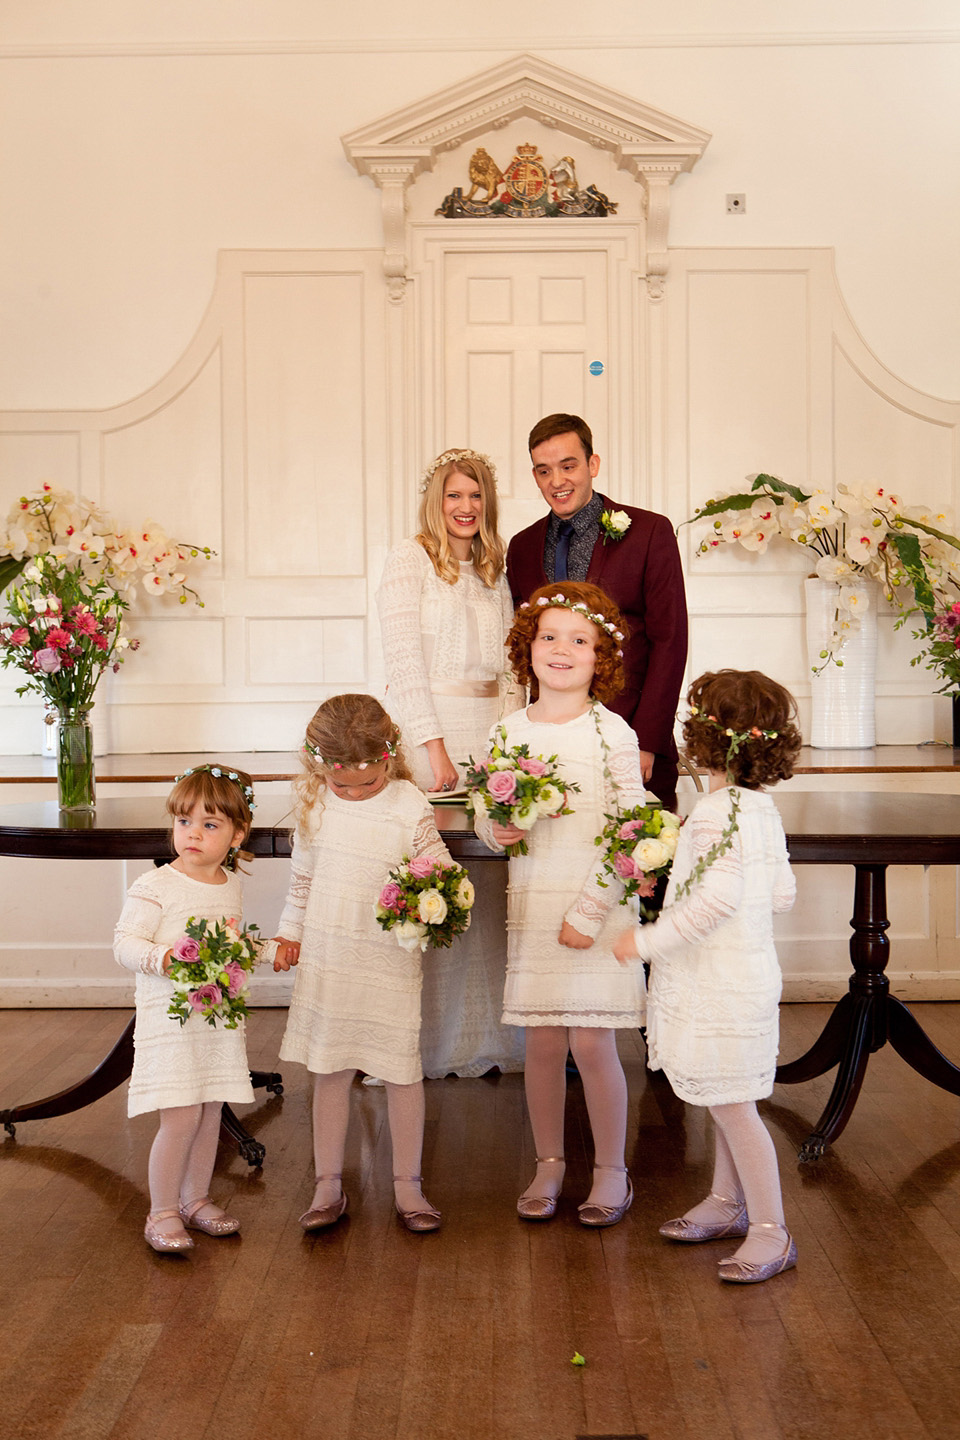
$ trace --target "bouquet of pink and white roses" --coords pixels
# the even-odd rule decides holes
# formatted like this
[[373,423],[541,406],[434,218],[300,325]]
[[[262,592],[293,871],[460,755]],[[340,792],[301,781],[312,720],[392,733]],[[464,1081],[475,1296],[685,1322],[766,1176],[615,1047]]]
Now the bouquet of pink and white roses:
[[378,922],[385,931],[395,930],[395,938],[401,947],[407,950],[449,947],[455,937],[469,927],[475,895],[474,888],[466,872],[461,866],[424,856],[404,858],[396,870],[391,870],[375,905],[375,914]]
[[[528,832],[540,817],[554,817],[574,813],[567,802],[568,793],[579,791],[579,785],[564,779],[556,768],[557,754],[545,758],[529,755],[529,748],[525,743],[509,748],[504,728],[498,725],[490,752],[480,764],[469,758],[466,773],[469,807],[476,816],[486,816],[504,826],[511,825]],[[507,847],[510,857],[529,853],[526,839]]]
[[[622,881],[624,892],[619,903],[624,904],[635,895],[641,900],[652,896],[658,879],[669,872],[677,846],[681,822],[678,816],[669,811],[653,805],[641,805],[616,815],[606,815],[608,823],[595,839],[596,846],[605,846],[602,867],[604,871]],[[647,912],[641,903],[641,911]]]
[[214,922],[189,917],[184,934],[173,946],[173,956],[168,973],[174,987],[174,996],[166,1013],[183,1025],[192,1015],[198,1015],[214,1027],[219,1019],[227,1029],[235,1029],[247,1014],[248,978],[256,963],[261,943],[257,926],[239,927],[233,917]]

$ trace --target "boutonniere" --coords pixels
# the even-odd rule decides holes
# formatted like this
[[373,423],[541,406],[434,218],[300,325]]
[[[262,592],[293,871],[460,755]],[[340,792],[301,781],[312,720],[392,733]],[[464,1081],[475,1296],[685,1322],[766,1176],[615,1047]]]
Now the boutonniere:
[[604,532],[603,544],[606,544],[608,538],[614,541],[619,541],[624,537],[632,522],[630,517],[623,510],[604,510],[601,514],[599,522],[601,528]]

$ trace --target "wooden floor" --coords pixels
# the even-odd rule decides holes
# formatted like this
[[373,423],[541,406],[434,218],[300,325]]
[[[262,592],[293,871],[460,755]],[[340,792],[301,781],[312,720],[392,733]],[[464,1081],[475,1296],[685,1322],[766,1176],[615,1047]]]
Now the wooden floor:
[[[729,1246],[675,1246],[658,1238],[657,1223],[680,1212],[708,1188],[710,1143],[702,1111],[677,1103],[661,1079],[646,1075],[640,1037],[621,1035],[631,1106],[628,1154],[637,1200],[624,1223],[605,1233],[578,1226],[574,1208],[588,1185],[586,1125],[579,1081],[570,1084],[567,1199],[554,1222],[536,1227],[515,1218],[514,1201],[533,1171],[520,1076],[427,1083],[427,1194],[445,1212],[442,1232],[420,1238],[405,1233],[393,1216],[383,1090],[357,1086],[346,1169],[350,1218],[312,1240],[296,1224],[311,1194],[308,1089],[300,1067],[284,1067],[285,1093],[254,1106],[247,1122],[269,1151],[261,1171],[222,1148],[213,1194],[243,1220],[242,1237],[198,1240],[189,1258],[158,1257],[143,1243],[146,1159],[156,1120],[125,1117],[125,1087],[74,1116],[28,1124],[0,1145],[0,1436],[12,1440],[456,1440],[570,1440],[582,1436],[681,1440],[960,1437],[960,1101],[922,1081],[888,1048],[871,1058],[864,1092],[847,1131],[821,1162],[799,1168],[794,1155],[828,1093],[829,1079],[778,1091],[763,1108],[780,1154],[787,1216],[801,1254],[797,1270],[759,1287],[723,1286],[715,1279],[715,1264]],[[0,1011],[0,1106],[59,1090],[98,1061],[128,1018],[120,1011]],[[792,1058],[819,1032],[827,1006],[784,1006],[782,1056]],[[960,1058],[960,1004],[914,1007],[936,1044]],[[250,1027],[250,1062],[273,1068],[284,1012],[257,1011]]]

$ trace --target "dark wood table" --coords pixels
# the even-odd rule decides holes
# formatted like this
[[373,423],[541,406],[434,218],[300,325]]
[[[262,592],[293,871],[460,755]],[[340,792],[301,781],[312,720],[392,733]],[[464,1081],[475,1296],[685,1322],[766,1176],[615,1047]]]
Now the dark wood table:
[[[960,1071],[934,1046],[904,1003],[889,994],[886,883],[887,865],[960,864],[960,796],[861,792],[774,793],[786,830],[791,861],[795,864],[850,864],[856,870],[850,953],[853,969],[847,993],[835,1008],[819,1038],[806,1054],[777,1068],[777,1080],[788,1085],[815,1078],[837,1065],[838,1071],[825,1111],[799,1152],[802,1160],[816,1159],[845,1126],[856,1103],[870,1055],[889,1041],[910,1066],[940,1087],[960,1096]],[[102,799],[92,815],[64,815],[52,801],[0,806],[0,855],[54,858],[166,858],[170,850],[162,799]],[[90,1103],[127,1079],[132,1061],[132,1020],[111,1053],[91,1075],[58,1096],[0,1112],[0,1121],[12,1135],[14,1123],[67,1113]],[[259,857],[290,855],[289,799],[267,796],[259,806],[250,846]],[[474,836],[465,811],[457,806],[436,806],[437,823],[453,855],[463,861],[501,861]],[[263,1150],[232,1117],[236,1129],[229,1130],[253,1165],[263,1160]],[[254,1083],[280,1087],[281,1077],[254,1071]]]

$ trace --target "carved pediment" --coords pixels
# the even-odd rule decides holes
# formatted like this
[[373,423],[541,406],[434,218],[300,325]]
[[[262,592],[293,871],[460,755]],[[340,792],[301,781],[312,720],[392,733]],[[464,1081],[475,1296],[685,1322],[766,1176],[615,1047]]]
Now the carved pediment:
[[611,153],[618,169],[625,170],[643,185],[647,200],[647,274],[661,282],[666,268],[666,239],[669,214],[669,187],[677,174],[691,170],[710,139],[709,133],[531,55],[522,55],[384,117],[341,138],[347,155],[359,172],[375,180],[383,193],[386,252],[385,267],[393,298],[402,299],[406,270],[405,250],[406,190],[416,177],[433,169],[440,154],[470,143],[519,119],[530,119]]

